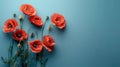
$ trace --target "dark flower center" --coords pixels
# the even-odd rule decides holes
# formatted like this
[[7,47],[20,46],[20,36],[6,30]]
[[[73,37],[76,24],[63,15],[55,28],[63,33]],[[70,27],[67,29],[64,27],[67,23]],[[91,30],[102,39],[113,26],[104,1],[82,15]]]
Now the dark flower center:
[[12,28],[12,25],[10,24],[9,23],[8,28]]
[[23,35],[20,34],[15,35],[19,38]]
[[36,48],[37,46],[36,42],[35,44],[34,42],[33,47]]
[[49,39],[49,43],[52,43],[54,41],[50,40]]
[[58,17],[54,20],[56,20],[56,22],[60,22],[60,18]]
[[40,19],[36,17],[35,20],[39,20]]

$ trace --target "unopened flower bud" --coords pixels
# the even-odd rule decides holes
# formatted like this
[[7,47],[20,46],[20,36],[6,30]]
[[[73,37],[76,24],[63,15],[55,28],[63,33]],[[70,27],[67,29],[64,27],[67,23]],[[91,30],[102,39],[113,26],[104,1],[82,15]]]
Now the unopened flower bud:
[[49,32],[51,30],[51,26],[49,24],[48,28]]
[[17,46],[18,46],[19,49],[21,46],[21,44],[19,42]]
[[30,37],[33,38],[34,37],[34,33],[32,33],[34,32],[30,33]]
[[49,16],[46,16],[46,20],[49,20]]
[[16,17],[16,14],[14,12],[13,17]]
[[19,19],[21,22],[23,19],[23,18],[20,14]]

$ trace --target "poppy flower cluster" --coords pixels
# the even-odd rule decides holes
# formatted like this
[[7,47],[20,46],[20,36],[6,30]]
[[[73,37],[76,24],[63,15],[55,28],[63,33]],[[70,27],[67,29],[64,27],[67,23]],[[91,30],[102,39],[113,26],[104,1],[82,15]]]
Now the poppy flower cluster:
[[[31,24],[36,25],[34,26],[42,27],[42,25],[43,23],[41,18],[37,15],[36,16],[36,12],[34,8],[34,7],[28,4],[23,4],[22,6],[21,4],[20,10],[21,12],[30,17],[28,18]],[[51,15],[51,23],[55,26],[60,29],[62,29],[66,26],[66,22],[64,18],[61,14],[55,13]]]
[[9,19],[6,21],[5,22],[2,29],[4,31],[2,32],[8,33],[12,32],[12,38],[17,41],[21,41],[25,39],[27,39],[27,34],[24,30],[20,29],[17,29],[18,25],[18,22],[14,19]]
[[[49,52],[51,52],[52,51],[55,44],[55,42],[53,38],[53,37],[48,34],[47,35],[43,35],[43,33],[44,27],[46,23],[43,23],[42,18],[36,14],[36,10],[35,9],[32,5],[28,4],[23,4],[20,6],[20,10],[24,15],[28,16],[28,21],[32,24],[37,27],[42,27],[43,31],[42,29],[42,40],[38,39],[35,39],[31,41],[28,41],[28,35],[24,29],[21,27],[23,26],[19,26],[22,28],[18,28],[18,22],[15,18],[11,18],[5,21],[4,25],[3,25],[2,29],[4,33],[9,33],[13,34],[11,35],[14,40],[18,42],[19,42],[18,45],[19,46],[21,46],[21,42],[25,40],[26,40],[28,45],[25,46],[29,46],[30,51],[34,53],[38,53],[42,52],[43,48],[44,48]],[[51,15],[50,18],[51,24],[59,29],[64,29],[66,25],[66,22],[64,17],[62,17],[64,16],[58,13],[55,13]],[[23,20],[22,17],[22,16],[19,17],[20,23],[21,24],[19,25],[23,25],[21,20]],[[21,54],[26,52],[23,52],[25,51],[21,52]],[[41,62],[41,66],[43,63],[44,62]],[[47,17],[47,21],[48,19],[50,17]],[[50,29],[51,27],[49,26],[48,28]],[[23,47],[23,49],[27,49],[25,48]],[[21,47],[17,47],[19,48]]]
[[20,11],[29,17],[28,19],[30,23],[36,26],[41,27],[42,27],[42,25],[43,23],[41,18],[37,15],[36,16],[36,12],[33,6],[29,4],[24,4],[20,6]]
[[[42,47],[44,47],[50,52],[51,52],[53,47],[55,44],[54,40],[53,39],[50,35],[45,35],[45,37],[44,35],[42,39],[44,40],[41,41],[38,39],[31,41],[28,42],[29,47],[32,52],[37,53],[41,52],[42,51]],[[34,8],[34,7],[28,4],[23,4],[22,6],[21,4],[20,11],[29,17],[28,19],[30,22],[32,24],[38,27],[42,27],[43,23],[41,18],[37,15],[36,16],[36,12]],[[55,26],[60,29],[63,29],[66,25],[65,19],[64,18],[61,14],[55,13],[51,15],[51,23]]]
[[[8,33],[13,32],[12,34],[12,38],[17,41],[21,41],[27,39],[27,37],[28,37],[26,32],[25,31],[21,29],[17,29],[18,25],[18,22],[14,19],[7,19],[9,20],[5,21],[5,23],[2,29],[4,31],[2,32]],[[50,35],[45,35],[45,37],[44,35],[42,39],[44,40],[41,41],[37,39],[32,41],[29,41],[28,44],[30,48],[31,51],[35,53],[41,52],[42,48],[43,47],[44,47],[50,52],[51,52],[53,47],[55,44],[54,40],[53,39]],[[33,6],[29,4],[22,4],[20,7],[20,11],[29,17],[28,19],[30,22],[32,24],[38,27],[42,27],[43,23],[41,18],[37,15],[36,16],[36,12]],[[65,19],[64,18],[61,14],[55,13],[51,15],[51,23],[55,26],[60,29],[63,29],[66,25]]]
[[41,52],[43,47],[47,48],[45,49],[49,51],[47,52],[51,52],[53,47],[55,44],[54,40],[50,35],[46,35],[44,36],[43,37],[43,41],[41,41],[38,39],[32,41],[28,41],[28,44],[30,49],[33,53],[37,53]]

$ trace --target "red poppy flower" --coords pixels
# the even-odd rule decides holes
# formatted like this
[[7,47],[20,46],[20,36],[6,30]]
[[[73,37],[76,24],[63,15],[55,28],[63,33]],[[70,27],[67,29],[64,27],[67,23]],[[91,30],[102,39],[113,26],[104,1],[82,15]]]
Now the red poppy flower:
[[30,42],[29,40],[28,44],[30,49],[33,53],[38,53],[42,51],[42,42],[38,39],[34,40]]
[[34,16],[30,16],[29,19],[30,22],[36,26],[41,27],[43,23],[42,24],[42,20],[39,16],[35,15]]
[[21,12],[22,12],[27,15],[30,16],[32,16],[36,14],[36,12],[33,6],[29,4],[22,4],[20,7]]
[[21,41],[25,39],[27,39],[27,34],[24,30],[20,29],[17,29],[12,35],[12,37],[14,40]]
[[52,24],[59,28],[59,29],[63,29],[66,25],[66,23],[64,17],[62,15],[55,13],[52,15],[51,16],[51,20]]
[[43,35],[43,39],[42,43],[43,41],[43,45],[50,53],[52,50],[52,49],[55,44],[54,40],[53,39],[50,35],[45,35],[44,37]]
[[17,28],[18,24],[16,20],[14,19],[8,19],[5,23],[2,29],[3,31],[3,32],[7,33],[12,32]]

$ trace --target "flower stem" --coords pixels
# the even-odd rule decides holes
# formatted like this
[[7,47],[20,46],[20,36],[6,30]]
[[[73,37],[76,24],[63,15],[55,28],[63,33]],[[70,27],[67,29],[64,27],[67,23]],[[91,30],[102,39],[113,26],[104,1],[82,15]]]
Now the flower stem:
[[11,40],[11,41],[8,52],[9,52],[8,55],[8,67],[10,67],[11,62],[12,58],[13,48],[13,40]]
[[[41,37],[43,37],[44,30],[47,20],[49,20],[49,17],[47,16],[43,25],[41,31]],[[43,60],[44,48],[41,53],[41,58],[40,63],[40,67],[43,67],[43,63],[42,58]]]
[[44,23],[42,27],[42,28],[41,32],[42,30],[41,36],[43,36],[44,29],[46,24],[47,20],[49,20],[49,17],[47,16]]
[[41,59],[40,63],[40,67],[43,67],[43,64]]
[[21,19],[19,19],[20,21],[20,29],[23,29],[23,23],[25,19],[26,15],[24,15],[24,20],[21,16]]

